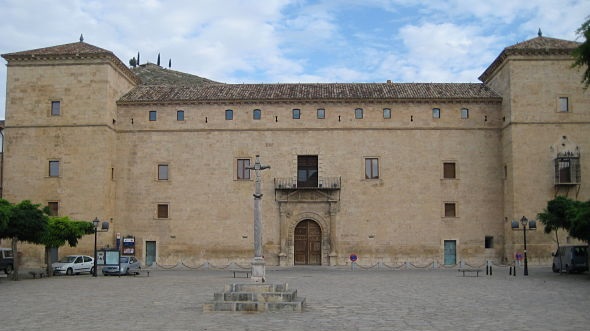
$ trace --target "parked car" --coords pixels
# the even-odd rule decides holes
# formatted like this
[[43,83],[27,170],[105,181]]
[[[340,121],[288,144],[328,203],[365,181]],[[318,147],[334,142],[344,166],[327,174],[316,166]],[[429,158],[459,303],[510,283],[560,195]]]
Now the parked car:
[[94,271],[94,260],[92,257],[84,255],[70,255],[64,257],[57,262],[54,262],[52,265],[53,275],[64,274],[69,275],[78,274],[86,272],[92,274]]
[[569,273],[578,272],[583,272],[589,270],[588,263],[588,255],[587,246],[562,246],[554,253],[552,253],[553,259],[552,269],[554,273],[555,272],[565,271]]
[[13,253],[11,249],[9,248],[0,248],[0,270],[3,270],[5,274],[10,274],[14,269],[14,262]]
[[121,256],[119,260],[119,265],[107,265],[102,268],[102,272],[104,276],[111,275],[125,275],[134,274],[138,275],[140,272],[141,266],[139,261],[133,256]]

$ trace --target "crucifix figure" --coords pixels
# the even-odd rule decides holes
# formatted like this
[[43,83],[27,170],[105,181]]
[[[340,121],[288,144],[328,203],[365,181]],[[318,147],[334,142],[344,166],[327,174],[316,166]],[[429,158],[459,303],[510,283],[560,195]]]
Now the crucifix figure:
[[255,163],[253,167],[248,167],[246,168],[255,171],[255,183],[254,204],[254,259],[252,263],[252,274],[251,278],[257,282],[265,282],[265,263],[263,255],[261,208],[261,200],[263,195],[261,192],[261,170],[268,169],[271,167],[267,165],[261,165],[259,158],[259,155],[256,155]]

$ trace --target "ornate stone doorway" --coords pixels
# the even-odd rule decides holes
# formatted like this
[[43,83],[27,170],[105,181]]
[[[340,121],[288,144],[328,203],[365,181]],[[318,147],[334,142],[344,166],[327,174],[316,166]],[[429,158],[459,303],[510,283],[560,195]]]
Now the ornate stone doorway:
[[307,219],[298,223],[294,232],[294,265],[321,265],[322,255],[322,251],[321,247],[322,237],[321,229],[318,223],[312,220]]

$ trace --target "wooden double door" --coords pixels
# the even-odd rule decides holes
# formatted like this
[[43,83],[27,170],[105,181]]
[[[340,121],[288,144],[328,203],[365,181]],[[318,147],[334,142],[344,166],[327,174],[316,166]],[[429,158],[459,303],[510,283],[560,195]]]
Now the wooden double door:
[[314,220],[303,220],[296,226],[294,234],[294,265],[321,265],[321,228]]

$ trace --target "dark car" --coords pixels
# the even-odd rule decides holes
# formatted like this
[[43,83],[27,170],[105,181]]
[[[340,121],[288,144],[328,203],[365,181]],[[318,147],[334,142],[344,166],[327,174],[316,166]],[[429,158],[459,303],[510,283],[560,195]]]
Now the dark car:
[[4,271],[5,274],[10,274],[14,269],[14,262],[13,253],[11,249],[7,248],[0,248],[0,270]]

